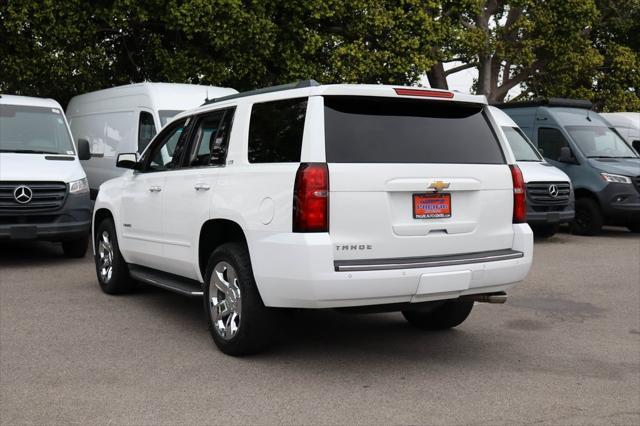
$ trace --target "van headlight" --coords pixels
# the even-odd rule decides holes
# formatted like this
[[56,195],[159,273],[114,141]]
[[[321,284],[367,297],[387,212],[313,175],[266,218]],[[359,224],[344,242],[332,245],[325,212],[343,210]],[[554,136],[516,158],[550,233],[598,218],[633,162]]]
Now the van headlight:
[[612,183],[620,183],[631,184],[632,182],[630,178],[626,176],[614,174],[605,173],[601,173],[601,175],[605,181]]
[[89,191],[89,187],[88,182],[86,178],[84,178],[79,180],[75,181],[69,183],[69,188],[70,193],[75,194],[84,193]]

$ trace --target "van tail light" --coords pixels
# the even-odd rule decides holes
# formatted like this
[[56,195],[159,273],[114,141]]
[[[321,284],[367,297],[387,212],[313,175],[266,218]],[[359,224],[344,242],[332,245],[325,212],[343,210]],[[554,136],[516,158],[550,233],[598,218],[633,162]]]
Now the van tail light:
[[517,165],[510,165],[511,174],[513,183],[514,203],[513,212],[513,223],[526,223],[526,190],[523,176],[521,171]]
[[293,207],[293,232],[328,232],[329,176],[328,168],[326,163],[301,163],[297,171],[294,188]]

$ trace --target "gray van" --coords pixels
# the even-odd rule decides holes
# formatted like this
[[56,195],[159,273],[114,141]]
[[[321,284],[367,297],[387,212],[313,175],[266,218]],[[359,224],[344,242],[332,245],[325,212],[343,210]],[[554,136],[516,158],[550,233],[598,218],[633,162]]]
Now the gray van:
[[598,113],[591,111],[592,105],[589,101],[554,98],[549,99],[496,105],[512,118],[534,143],[542,154],[549,162],[563,171],[571,178],[575,193],[575,219],[572,225],[574,233],[584,235],[597,235],[603,225],[625,226],[633,232],[640,232],[640,157],[609,125]]

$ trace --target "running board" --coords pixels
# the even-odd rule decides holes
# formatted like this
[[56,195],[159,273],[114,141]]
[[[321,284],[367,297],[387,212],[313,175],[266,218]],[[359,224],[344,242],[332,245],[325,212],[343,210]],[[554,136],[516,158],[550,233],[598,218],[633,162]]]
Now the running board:
[[142,282],[161,288],[180,294],[191,297],[199,297],[203,295],[202,286],[198,281],[193,280],[179,276],[137,265],[129,265],[130,276],[135,279]]

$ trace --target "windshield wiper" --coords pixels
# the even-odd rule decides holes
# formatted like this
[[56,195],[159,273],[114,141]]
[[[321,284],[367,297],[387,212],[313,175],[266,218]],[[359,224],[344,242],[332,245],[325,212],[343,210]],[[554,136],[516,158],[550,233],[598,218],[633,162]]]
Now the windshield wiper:
[[620,158],[618,157],[602,155],[596,155],[594,156],[589,156],[586,158]]
[[61,154],[58,152],[40,150],[32,150],[22,149],[14,150],[4,149],[0,149],[0,152],[11,153],[17,153],[38,154]]

